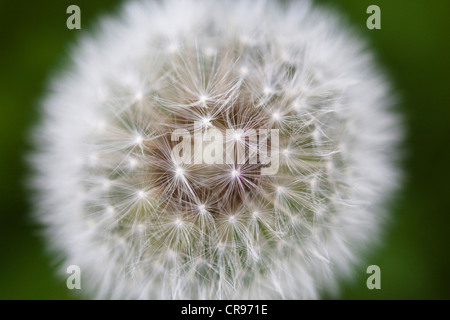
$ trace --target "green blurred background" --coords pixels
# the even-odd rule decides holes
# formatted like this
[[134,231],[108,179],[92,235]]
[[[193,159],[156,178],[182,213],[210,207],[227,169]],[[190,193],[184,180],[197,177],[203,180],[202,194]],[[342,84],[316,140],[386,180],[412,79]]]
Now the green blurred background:
[[[381,290],[367,290],[365,266],[357,269],[353,281],[343,283],[342,299],[450,299],[450,291],[450,165],[450,64],[448,59],[450,54],[450,1],[400,0],[323,0],[318,2],[332,5],[347,16],[359,33],[370,41],[380,62],[390,74],[401,101],[399,108],[404,115],[407,138],[405,144],[407,153],[403,166],[407,178],[392,208],[392,220],[383,245],[369,253],[366,265],[375,264],[381,267]],[[30,217],[29,195],[24,187],[27,173],[24,156],[30,148],[28,140],[30,129],[38,119],[38,102],[45,92],[46,82],[53,72],[64,64],[69,44],[92,27],[99,16],[117,10],[120,1],[105,0],[87,1],[45,0],[21,2],[0,0],[0,283],[0,299],[72,299],[77,297],[66,288],[64,279],[58,278],[52,265],[52,257],[46,254],[43,243]],[[370,30],[366,29],[366,8],[372,3],[381,7],[382,30]],[[80,6],[82,30],[67,30],[66,25],[66,9],[71,3]]]

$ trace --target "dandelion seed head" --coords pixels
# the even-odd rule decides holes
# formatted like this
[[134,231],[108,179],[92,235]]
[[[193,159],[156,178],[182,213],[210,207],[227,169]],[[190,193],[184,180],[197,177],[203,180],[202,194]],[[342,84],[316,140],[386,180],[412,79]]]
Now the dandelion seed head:
[[[55,78],[43,103],[44,117],[36,132],[33,187],[36,191],[36,217],[44,226],[51,246],[65,262],[80,265],[85,279],[85,292],[100,298],[127,299],[313,299],[335,289],[341,276],[349,272],[366,246],[378,239],[385,214],[384,205],[395,190],[399,174],[395,164],[401,132],[398,116],[391,111],[390,87],[362,42],[340,24],[338,14],[312,5],[311,1],[251,1],[166,0],[124,3],[119,18],[102,20],[97,32],[82,37],[72,53],[73,62],[67,73]],[[223,153],[230,148],[245,147],[243,163],[236,163],[237,154],[222,163],[199,161],[185,149],[181,153],[185,162],[176,162],[172,152],[178,144],[186,139],[192,153],[201,150],[202,157],[210,151],[210,132],[223,134]],[[275,140],[258,138],[258,148],[250,148],[253,131],[259,133],[261,129],[279,132],[280,149],[276,148]],[[281,155],[277,173],[262,175],[263,169],[275,163],[274,153]],[[183,132],[179,140],[173,139],[173,131]]]

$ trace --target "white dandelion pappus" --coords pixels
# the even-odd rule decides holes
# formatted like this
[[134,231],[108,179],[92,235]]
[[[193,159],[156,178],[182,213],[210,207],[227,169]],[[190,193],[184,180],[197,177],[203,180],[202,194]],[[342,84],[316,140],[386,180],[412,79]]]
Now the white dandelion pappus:
[[[320,297],[321,289],[334,290],[338,278],[350,272],[363,248],[378,238],[385,214],[383,206],[395,187],[398,176],[394,163],[400,127],[397,116],[390,111],[389,88],[385,79],[377,71],[363,44],[343,28],[333,13],[311,6],[310,1],[293,1],[284,5],[270,1],[237,1],[168,0],[157,2],[129,2],[124,5],[119,18],[102,19],[98,32],[82,38],[72,52],[72,68],[54,79],[51,90],[43,104],[45,115],[36,133],[33,163],[36,170],[32,184],[38,195],[37,218],[44,225],[50,246],[62,255],[62,262],[79,265],[83,273],[84,287],[98,298],[163,299],[279,298],[286,299],[312,299]],[[195,122],[200,123],[199,135],[210,126],[224,132],[228,129],[278,129],[280,149],[279,171],[273,175],[261,175],[262,163],[231,164],[177,163],[170,154],[175,144],[170,133],[180,128],[193,132]]]

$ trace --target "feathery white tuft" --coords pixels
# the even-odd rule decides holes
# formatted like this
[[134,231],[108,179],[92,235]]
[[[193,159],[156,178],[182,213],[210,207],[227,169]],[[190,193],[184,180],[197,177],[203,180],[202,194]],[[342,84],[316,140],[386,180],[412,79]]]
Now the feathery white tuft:
[[[311,6],[310,1],[293,1],[283,5],[274,1],[249,1],[166,0],[158,2],[129,2],[123,6],[120,18],[103,19],[98,32],[91,36],[84,36],[72,52],[72,68],[55,78],[44,104],[45,116],[36,133],[34,188],[38,191],[38,219],[46,226],[46,234],[52,247],[62,254],[64,263],[80,265],[83,275],[83,287],[101,298],[185,299],[218,298],[318,298],[322,288],[332,290],[340,276],[348,274],[364,246],[377,239],[385,216],[383,206],[393,191],[398,177],[394,163],[400,128],[397,116],[390,111],[389,87],[362,43],[343,28],[333,13]],[[277,175],[260,175],[260,165],[177,164],[171,157],[170,131],[181,128],[193,131],[194,122],[221,130],[232,129],[271,128],[280,130],[280,165]],[[236,145],[244,140],[235,136]]]

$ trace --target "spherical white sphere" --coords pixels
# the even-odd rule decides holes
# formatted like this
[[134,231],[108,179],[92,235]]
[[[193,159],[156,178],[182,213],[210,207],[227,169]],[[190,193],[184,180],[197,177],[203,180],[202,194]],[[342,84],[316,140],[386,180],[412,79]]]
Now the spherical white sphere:
[[[72,66],[54,78],[44,105],[44,117],[36,132],[33,185],[38,194],[37,217],[44,226],[51,247],[61,254],[63,263],[80,265],[84,281],[83,288],[100,298],[184,299],[189,298],[319,298],[322,289],[331,290],[339,277],[349,272],[366,246],[377,239],[385,217],[383,206],[394,190],[399,175],[394,164],[401,130],[397,116],[392,112],[389,85],[376,67],[364,44],[340,23],[336,13],[313,7],[309,1],[293,1],[283,4],[273,1],[249,1],[166,0],[147,2],[129,2],[122,7],[119,17],[103,19],[97,32],[83,36],[71,52]],[[223,139],[223,155],[230,148],[247,147],[243,163],[222,161],[216,154],[207,154],[209,142],[205,137],[208,132]],[[184,162],[175,161],[173,151],[182,139],[172,136],[176,130],[193,138],[183,149]],[[268,162],[262,163],[261,150],[273,148]],[[251,132],[259,135],[259,144],[251,144]],[[271,165],[277,170],[263,175],[263,169]],[[265,129],[268,134],[277,132],[279,136],[261,137]],[[225,133],[234,129],[232,137]]]

